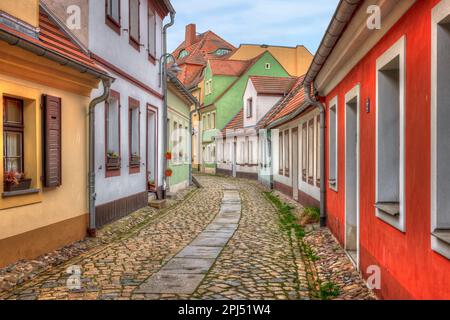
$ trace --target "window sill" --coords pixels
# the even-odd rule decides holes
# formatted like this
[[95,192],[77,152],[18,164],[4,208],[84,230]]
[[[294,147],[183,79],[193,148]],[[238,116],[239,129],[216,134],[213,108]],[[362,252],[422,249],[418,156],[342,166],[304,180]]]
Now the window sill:
[[374,205],[376,212],[376,217],[391,226],[399,230],[400,232],[405,233],[406,231],[404,217],[401,211],[401,207],[400,203],[384,202],[379,202]]
[[2,198],[9,198],[13,197],[26,195],[37,194],[42,190],[39,189],[29,189],[25,190],[16,191],[8,192],[3,192],[2,194]]
[[329,180],[329,188],[334,191],[337,192],[338,192],[338,190],[337,181],[335,180]]
[[153,55],[149,53],[148,55],[148,59],[150,62],[151,63],[154,65],[156,65],[156,61],[157,61],[155,57],[154,55],[153,57]]
[[441,241],[447,244],[448,245],[450,245],[450,230],[436,230],[431,234],[435,237]]
[[129,169],[129,174],[136,174],[140,173],[140,166],[130,166]]
[[119,168],[117,169],[107,169],[106,172],[106,178],[119,177],[121,174],[121,169]]
[[400,203],[378,203],[374,205],[379,211],[392,217],[396,217],[396,218],[400,216]]
[[121,35],[121,27],[120,23],[118,23],[113,19],[109,16],[107,14],[106,19],[106,25],[112,29],[113,31],[119,35]]
[[432,234],[432,248],[434,251],[450,260],[450,230],[435,230]]
[[129,39],[129,44],[135,49],[139,52],[140,52],[140,43],[134,39],[134,38],[130,36]]

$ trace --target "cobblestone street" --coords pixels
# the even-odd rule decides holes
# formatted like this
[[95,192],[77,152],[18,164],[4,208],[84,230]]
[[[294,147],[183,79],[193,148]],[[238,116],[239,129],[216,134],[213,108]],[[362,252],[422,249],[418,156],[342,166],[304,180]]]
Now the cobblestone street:
[[[295,240],[281,228],[278,209],[264,197],[262,188],[255,182],[202,175],[197,178],[204,188],[187,191],[182,199],[167,209],[158,211],[148,208],[141,210],[141,215],[147,217],[120,237],[110,241],[98,240],[81,253],[57,265],[45,269],[17,286],[0,292],[0,299],[257,299],[310,299],[310,281],[306,275],[304,259]],[[358,299],[373,298],[361,280],[348,261],[344,261],[348,274],[345,285],[351,287],[355,294],[340,292],[335,298]],[[164,273],[166,269],[176,274],[191,274],[174,281],[188,281],[192,287],[192,292],[182,292],[162,281],[172,273]],[[77,265],[81,271],[81,289],[71,291],[67,285],[68,276],[67,269]],[[331,261],[333,268],[336,269],[336,261]],[[324,269],[327,265],[320,265],[320,270]],[[339,261],[345,259],[342,253]],[[125,222],[118,221],[115,226]],[[183,265],[188,260],[189,266]],[[334,253],[339,249],[333,248]]]

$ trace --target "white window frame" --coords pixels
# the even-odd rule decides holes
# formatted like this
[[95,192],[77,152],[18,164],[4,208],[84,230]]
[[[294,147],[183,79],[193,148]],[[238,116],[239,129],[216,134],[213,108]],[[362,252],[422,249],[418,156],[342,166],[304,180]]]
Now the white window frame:
[[400,93],[399,112],[400,124],[399,122],[400,132],[399,169],[399,197],[400,213],[398,217],[395,217],[381,211],[380,209],[376,208],[376,215],[378,218],[391,225],[402,232],[406,233],[405,216],[406,209],[405,198],[405,107],[406,61],[406,36],[404,35],[392,46],[379,57],[376,62],[376,160],[376,182],[375,186],[376,194],[376,203],[379,203],[378,187],[379,189],[379,164],[378,162],[379,148],[379,70],[381,69],[398,56],[399,56],[399,79],[399,89]]
[[[330,176],[329,179],[329,188],[337,192],[338,192],[338,153],[338,126],[339,122],[338,117],[338,96],[336,96],[330,101],[329,106],[329,114],[330,112],[329,121],[329,154],[331,155],[331,119],[331,109],[334,108],[335,118],[335,137],[334,141],[335,145],[334,151],[335,155],[335,161],[334,166],[335,172],[335,176],[334,178],[335,182],[334,186],[331,182]],[[329,157],[329,174],[331,171],[331,162]]]
[[431,188],[431,242],[431,246],[433,250],[448,259],[450,259],[450,244],[437,236],[436,232],[439,228],[438,221],[438,139],[438,67],[438,25],[443,22],[450,23],[450,0],[442,0],[439,4],[434,7],[432,11],[431,26],[431,39],[432,43],[431,54],[431,182],[430,180]]

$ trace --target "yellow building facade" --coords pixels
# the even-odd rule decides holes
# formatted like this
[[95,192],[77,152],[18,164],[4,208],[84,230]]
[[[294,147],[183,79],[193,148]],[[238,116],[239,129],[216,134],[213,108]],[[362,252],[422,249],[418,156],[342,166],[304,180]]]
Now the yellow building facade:
[[298,77],[306,74],[313,59],[313,55],[309,52],[307,48],[303,46],[292,47],[274,46],[262,45],[242,44],[229,59],[235,60],[250,60],[260,55],[266,51],[269,51],[288,72],[292,76],[296,76]]
[[[0,177],[4,180],[0,187],[0,268],[21,259],[31,259],[67,244],[85,238],[88,224],[88,109],[91,91],[99,85],[100,79],[91,73],[82,73],[79,69],[63,65],[17,46],[13,46],[4,40],[14,35],[20,38],[20,34],[0,25],[0,97],[2,105],[0,111],[0,154],[4,162],[0,169]],[[38,1],[21,0],[0,2],[0,9],[34,27],[38,27],[39,6]],[[24,174],[23,180],[31,180],[27,188],[16,191],[10,191],[11,185],[6,179],[11,173],[20,171]],[[49,96],[55,105],[45,107],[49,110],[57,105],[59,113],[43,111],[44,103],[50,101]],[[50,157],[55,156],[53,146],[45,147],[55,142],[59,143],[59,156],[49,161]],[[25,35],[22,41],[31,47],[40,47]],[[56,132],[56,140],[52,137],[47,136],[47,132]],[[48,168],[48,163],[59,166],[59,171],[52,167]],[[73,66],[82,64],[69,58]],[[46,179],[53,179],[50,184]]]

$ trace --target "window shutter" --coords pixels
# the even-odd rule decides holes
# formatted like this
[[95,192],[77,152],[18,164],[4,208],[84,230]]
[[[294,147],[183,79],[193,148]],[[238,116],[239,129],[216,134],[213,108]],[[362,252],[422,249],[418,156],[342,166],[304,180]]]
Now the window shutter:
[[43,103],[43,178],[44,187],[59,187],[62,183],[61,149],[61,98],[54,97],[46,95],[43,95],[42,99]]

